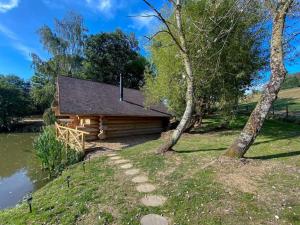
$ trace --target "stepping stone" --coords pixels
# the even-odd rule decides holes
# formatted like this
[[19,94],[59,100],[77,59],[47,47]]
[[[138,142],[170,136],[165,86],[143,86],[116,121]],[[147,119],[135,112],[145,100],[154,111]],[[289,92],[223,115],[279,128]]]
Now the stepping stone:
[[139,173],[140,170],[138,169],[129,169],[131,170],[126,170],[125,173],[127,175],[131,175],[129,176],[134,175],[135,175]]
[[120,164],[127,163],[130,161],[125,159],[119,159],[121,160],[117,160],[112,163],[116,164]]
[[118,160],[122,158],[119,156],[115,156],[110,158],[110,159],[114,160]]
[[148,181],[148,177],[141,175],[139,176],[137,176],[132,179],[132,182],[137,183],[143,183]]
[[133,165],[129,163],[119,166],[123,169],[129,169],[133,167]]
[[140,220],[141,224],[142,225],[167,225],[169,224],[168,220],[164,217],[156,214],[149,214],[147,215],[142,217],[141,222]]
[[107,156],[111,157],[116,156],[118,155],[115,153],[109,153],[111,154],[107,154]]
[[146,193],[154,191],[156,189],[154,185],[147,183],[145,184],[141,184],[136,187],[137,191],[140,192]]
[[154,207],[161,206],[165,203],[166,199],[167,198],[163,196],[153,195],[149,195],[147,196],[146,196],[141,199],[141,203],[146,206],[150,206]]

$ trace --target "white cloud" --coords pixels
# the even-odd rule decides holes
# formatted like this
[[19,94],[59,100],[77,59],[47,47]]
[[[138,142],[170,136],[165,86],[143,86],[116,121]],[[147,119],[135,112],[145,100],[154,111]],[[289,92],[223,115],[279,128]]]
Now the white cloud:
[[13,47],[14,48],[22,54],[26,60],[31,61],[32,61],[31,54],[31,53],[35,51],[31,48],[22,43],[22,41],[18,38],[16,34],[8,28],[1,24],[0,25],[0,35],[1,33],[9,39],[11,40],[11,44]]
[[12,9],[17,7],[20,1],[21,0],[0,0],[0,12],[4,13]]
[[110,18],[114,17],[115,13],[122,5],[122,1],[112,0],[85,0],[86,3],[89,8],[95,11],[97,11],[101,13],[104,16],[108,18]]
[[32,59],[31,55],[34,51],[33,49],[19,42],[15,42],[14,44],[13,42],[13,47],[17,50],[23,55],[26,60],[31,61],[32,61]]
[[0,33],[2,33],[7,37],[11,39],[16,40],[17,38],[15,33],[10,30],[6,27],[1,24],[0,25]]
[[110,11],[112,7],[112,3],[111,0],[100,0],[99,3],[98,7],[97,7],[100,11],[104,11],[105,12]]
[[156,18],[152,15],[154,15],[152,11],[150,11],[146,10],[136,14],[136,15],[132,17],[133,21],[134,24],[130,27],[135,28],[139,30],[144,29],[145,29],[150,32],[152,32],[157,29],[158,22]]

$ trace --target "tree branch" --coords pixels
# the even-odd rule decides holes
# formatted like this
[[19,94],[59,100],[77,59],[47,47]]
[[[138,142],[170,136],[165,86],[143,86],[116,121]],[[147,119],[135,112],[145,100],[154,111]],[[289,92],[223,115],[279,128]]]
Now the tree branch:
[[147,0],[143,0],[147,6],[153,10],[156,14],[160,21],[166,26],[168,33],[171,37],[175,43],[179,48],[182,52],[186,52],[185,51],[173,33],[169,25],[169,23],[157,9]]
[[154,39],[158,34],[162,33],[166,33],[170,35],[169,31],[165,30],[160,30],[158,31],[149,37],[147,36],[143,36],[146,38],[150,41]]

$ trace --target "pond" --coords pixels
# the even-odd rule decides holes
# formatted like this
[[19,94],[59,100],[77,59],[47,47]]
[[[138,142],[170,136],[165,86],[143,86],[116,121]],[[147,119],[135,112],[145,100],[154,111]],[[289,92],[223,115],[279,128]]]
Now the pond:
[[9,134],[0,134],[0,209],[12,207],[19,203],[27,193],[32,192],[36,190],[44,185],[48,182],[47,174],[41,170],[40,164],[34,153],[33,147],[33,142],[34,138],[39,134],[35,133],[11,133]]

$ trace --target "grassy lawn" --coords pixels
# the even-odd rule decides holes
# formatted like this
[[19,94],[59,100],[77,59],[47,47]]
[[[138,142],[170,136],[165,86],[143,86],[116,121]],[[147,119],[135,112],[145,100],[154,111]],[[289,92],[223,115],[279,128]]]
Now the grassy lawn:
[[[215,124],[215,120],[206,120],[206,129],[197,134],[185,134],[176,147],[177,153],[164,156],[154,154],[156,148],[164,140],[155,140],[131,147],[119,153],[124,158],[131,160],[135,167],[141,169],[158,188],[154,193],[166,196],[168,199],[164,206],[154,208],[141,206],[140,199],[145,195],[135,191],[135,186],[128,177],[124,176],[124,171],[111,164],[109,159],[105,155],[86,163],[86,168],[84,172],[82,164],[75,165],[69,168],[63,175],[33,194],[33,213],[29,214],[26,203],[16,208],[0,212],[0,224],[122,224],[134,225],[139,223],[141,216],[151,213],[161,214],[169,218],[173,224],[183,225],[210,224],[300,224],[300,126],[272,120],[267,121],[261,134],[248,153],[246,161],[233,161],[219,157],[231,143],[245,120],[237,120],[231,130],[215,131],[209,131]],[[67,175],[71,176],[70,188],[67,187],[66,180]]]

